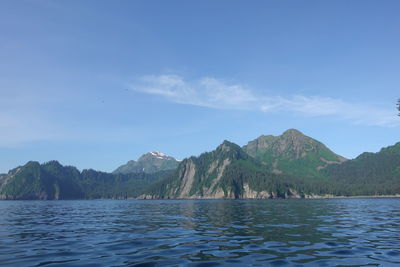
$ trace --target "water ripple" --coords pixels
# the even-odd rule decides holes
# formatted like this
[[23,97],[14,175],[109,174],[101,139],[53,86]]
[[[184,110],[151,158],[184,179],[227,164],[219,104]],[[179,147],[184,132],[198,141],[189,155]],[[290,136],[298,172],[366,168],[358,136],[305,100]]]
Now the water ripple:
[[214,200],[204,201],[130,201],[0,201],[0,266],[182,266],[241,266],[245,265],[298,266],[310,265],[321,266],[332,266],[336,265],[349,266],[395,266],[400,264],[400,199],[332,199],[328,200],[269,200],[223,201]]

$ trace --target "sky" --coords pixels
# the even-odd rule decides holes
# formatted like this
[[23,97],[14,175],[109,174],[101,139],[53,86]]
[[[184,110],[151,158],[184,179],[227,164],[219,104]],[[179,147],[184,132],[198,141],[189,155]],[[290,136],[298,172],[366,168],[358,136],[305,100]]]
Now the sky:
[[275,1],[173,1],[154,0],[86,1],[1,0],[0,5],[0,174],[32,160],[42,162],[55,159],[66,165],[109,171],[149,151],[160,151],[179,159],[213,150],[226,139],[242,146],[261,135],[279,135],[287,129],[294,128],[322,142],[336,153],[351,159],[366,151],[374,152],[400,141],[400,119],[397,115],[396,102],[400,95],[400,0]]

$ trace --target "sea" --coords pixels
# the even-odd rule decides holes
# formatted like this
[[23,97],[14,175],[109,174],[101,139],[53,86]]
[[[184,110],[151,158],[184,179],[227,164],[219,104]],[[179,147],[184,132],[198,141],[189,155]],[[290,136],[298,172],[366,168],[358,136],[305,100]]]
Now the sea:
[[400,266],[400,198],[355,198],[353,199],[295,199],[261,200],[104,200],[50,201],[0,201],[0,266],[269,266]]

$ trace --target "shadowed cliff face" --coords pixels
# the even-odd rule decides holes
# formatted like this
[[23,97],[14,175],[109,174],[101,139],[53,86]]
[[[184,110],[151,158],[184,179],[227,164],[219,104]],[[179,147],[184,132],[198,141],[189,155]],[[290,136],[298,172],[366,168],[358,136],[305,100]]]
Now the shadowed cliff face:
[[25,165],[14,169],[9,172],[6,177],[3,184],[0,189],[3,198],[16,199],[38,199],[42,200],[57,199],[75,199],[83,197],[82,191],[77,182],[77,177],[81,174],[76,168],[68,166],[63,166],[56,161],[51,161],[41,165],[37,162],[30,161]]

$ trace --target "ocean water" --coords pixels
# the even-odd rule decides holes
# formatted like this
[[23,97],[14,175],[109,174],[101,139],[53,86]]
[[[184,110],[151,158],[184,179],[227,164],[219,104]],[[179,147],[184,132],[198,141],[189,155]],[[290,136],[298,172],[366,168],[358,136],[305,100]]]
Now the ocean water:
[[400,199],[389,198],[385,199],[335,199],[301,200],[133,200],[123,201],[103,200],[83,201],[0,201],[0,266],[247,266],[400,266]]

